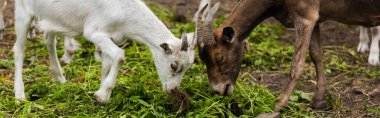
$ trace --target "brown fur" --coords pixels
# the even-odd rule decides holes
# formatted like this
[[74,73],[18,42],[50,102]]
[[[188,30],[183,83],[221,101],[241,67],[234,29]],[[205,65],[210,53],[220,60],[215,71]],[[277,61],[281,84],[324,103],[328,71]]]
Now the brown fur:
[[[265,19],[272,16],[276,18],[280,22],[287,27],[294,27],[296,31],[295,53],[292,60],[290,75],[291,80],[285,89],[280,94],[275,108],[275,112],[279,112],[282,107],[286,105],[290,95],[292,92],[298,78],[302,75],[306,57],[308,50],[315,66],[317,74],[317,89],[312,104],[312,108],[324,108],[326,104],[324,96],[326,89],[326,78],[323,72],[322,51],[319,36],[319,23],[328,20],[335,20],[347,24],[354,25],[373,26],[380,25],[380,1],[376,0],[241,0],[232,11],[230,15],[219,28],[214,31],[216,45],[205,46],[205,50],[200,50],[200,56],[207,66],[207,69],[210,85],[223,84],[227,86],[234,84],[241,68],[243,57],[243,42],[249,35],[254,28]],[[223,95],[225,93],[219,93]],[[228,30],[233,29],[233,31]]]

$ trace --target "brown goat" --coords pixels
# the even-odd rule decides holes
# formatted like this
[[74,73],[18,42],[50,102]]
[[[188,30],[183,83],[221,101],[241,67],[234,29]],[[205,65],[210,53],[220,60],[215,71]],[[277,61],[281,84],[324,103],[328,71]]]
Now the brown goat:
[[[319,36],[320,34],[319,23],[328,20],[333,20],[350,25],[375,26],[380,25],[380,0],[240,0],[236,7],[231,11],[230,15],[219,28],[214,31],[213,38],[205,37],[201,38],[199,53],[202,60],[206,63],[208,76],[212,89],[221,95],[231,95],[243,61],[243,43],[253,29],[266,18],[273,16],[284,25],[287,27],[294,27],[296,30],[295,53],[293,57],[290,72],[291,80],[279,96],[275,108],[275,112],[279,112],[287,103],[297,81],[303,73],[306,56],[308,50],[316,69],[317,77],[317,88],[312,103],[312,108],[326,108],[326,103],[324,95],[326,90],[326,78],[323,71],[322,50]],[[210,26],[208,30],[212,30]],[[208,34],[202,34],[207,36]]]

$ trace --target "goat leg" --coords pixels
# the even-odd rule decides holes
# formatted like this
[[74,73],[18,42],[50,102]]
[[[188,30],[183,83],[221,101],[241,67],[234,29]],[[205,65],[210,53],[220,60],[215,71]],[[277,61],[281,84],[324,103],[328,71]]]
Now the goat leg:
[[323,69],[324,71],[322,56],[323,58],[323,52],[321,46],[320,35],[320,31],[318,23],[314,28],[311,38],[309,50],[309,54],[314,64],[316,70],[317,78],[317,89],[315,92],[315,94],[311,104],[311,107],[315,109],[322,109],[327,108],[327,105],[325,99],[325,94],[327,82],[326,84],[326,79]]
[[357,50],[358,52],[363,53],[369,50],[368,44],[370,40],[368,34],[368,29],[370,29],[362,26],[360,26],[360,34],[359,38],[360,40]]
[[[287,86],[281,93],[275,107],[275,112],[279,112],[283,106],[284,107],[287,103],[289,98],[296,84],[296,81],[299,79],[303,72],[306,58],[306,53],[308,49],[310,42],[311,35],[313,31],[315,25],[317,21],[319,16],[318,12],[319,8],[319,4],[317,4],[310,2],[308,7],[303,7],[292,9],[296,13],[294,19],[295,17],[296,38],[296,43],[295,41],[296,49],[295,54],[292,60],[291,69],[290,73],[291,79]],[[311,6],[314,5],[316,6]]]
[[24,85],[22,77],[23,62],[25,55],[25,50],[24,52],[26,40],[27,38],[27,34],[26,36],[28,29],[29,29],[32,18],[31,17],[24,14],[22,9],[16,9],[15,12],[15,17],[19,17],[16,19],[15,20],[15,28],[17,36],[16,38],[17,38],[13,48],[14,54],[15,72],[14,85],[15,97],[18,99],[25,99]]
[[63,77],[63,72],[58,59],[56,51],[56,35],[52,33],[46,32],[45,31],[45,36],[46,44],[47,46],[50,59],[50,69],[55,79],[62,83],[66,82],[66,80],[64,76]]
[[379,43],[378,45],[380,38],[380,26],[376,27],[371,28],[372,38],[372,40],[370,48],[370,52],[368,60],[369,64],[374,66],[379,65],[380,65],[379,58]]

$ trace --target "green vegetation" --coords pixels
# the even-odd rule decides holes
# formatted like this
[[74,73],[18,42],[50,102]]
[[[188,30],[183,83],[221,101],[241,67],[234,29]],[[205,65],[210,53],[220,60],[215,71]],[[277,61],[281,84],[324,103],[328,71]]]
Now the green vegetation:
[[[209,87],[204,65],[196,55],[196,62],[186,73],[183,81],[181,85],[181,89],[187,92],[190,97],[191,109],[186,114],[179,111],[172,111],[171,102],[171,98],[163,92],[150,52],[146,46],[134,43],[130,43],[125,50],[125,63],[120,70],[116,86],[112,93],[111,102],[103,107],[97,104],[93,95],[95,91],[99,88],[101,73],[101,64],[94,57],[94,45],[80,37],[78,37],[81,47],[75,54],[74,60],[71,64],[63,66],[65,75],[69,82],[63,84],[53,81],[49,69],[47,49],[42,39],[32,39],[27,42],[26,54],[24,66],[24,79],[26,87],[26,93],[28,101],[20,101],[16,103],[14,98],[12,78],[13,74],[0,74],[0,109],[0,117],[96,117],[119,117],[123,118],[128,117],[180,117],[234,117],[230,111],[230,97],[217,96],[212,93]],[[245,63],[242,70],[249,70],[254,72],[255,76],[260,76],[269,72],[274,71],[278,73],[287,73],[294,49],[292,45],[278,41],[284,29],[281,25],[276,25],[260,24],[249,37],[251,51],[245,55]],[[240,107],[244,109],[244,117],[250,117],[255,116],[261,113],[271,112],[273,108],[276,94],[250,80],[243,80],[239,78],[235,87],[234,95],[237,99]],[[316,113],[308,105],[311,99],[312,94],[297,91],[292,96],[289,107],[285,109],[283,116],[288,117],[321,117],[325,115]],[[326,52],[334,56],[326,58],[327,75],[338,70],[338,73],[346,73],[347,75],[358,76],[358,73],[369,73],[369,76],[376,76],[380,74],[379,72],[367,70],[362,67],[347,65],[343,59],[338,58],[339,55],[330,51]],[[193,32],[195,26],[191,23],[177,23],[170,20],[172,15],[171,11],[166,11],[156,5],[150,6],[156,14],[172,31],[176,36],[180,36],[180,28],[184,28],[188,32]],[[2,53],[0,54],[6,54],[9,59],[0,60],[0,68],[11,68],[8,73],[13,73],[13,55]],[[58,45],[58,55],[63,55],[63,40],[59,38]],[[313,67],[308,59],[309,64],[306,68],[306,73],[310,73],[314,72]],[[378,114],[379,109],[372,107],[366,110]],[[222,22],[225,17],[218,19],[216,26]],[[314,75],[307,75],[307,78],[313,79]],[[0,52],[8,52],[1,49]]]

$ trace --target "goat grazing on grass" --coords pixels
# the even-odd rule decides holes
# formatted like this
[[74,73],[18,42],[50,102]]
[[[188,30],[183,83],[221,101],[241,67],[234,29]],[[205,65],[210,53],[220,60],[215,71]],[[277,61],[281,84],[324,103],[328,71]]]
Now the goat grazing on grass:
[[[243,43],[253,29],[266,18],[273,16],[287,27],[294,27],[296,32],[295,51],[292,61],[290,73],[291,80],[279,96],[274,111],[277,113],[260,115],[266,117],[276,116],[278,112],[285,106],[298,80],[303,72],[306,56],[308,51],[315,66],[317,75],[317,88],[312,103],[312,108],[326,108],[325,93],[327,84],[322,60],[323,55],[319,36],[320,34],[319,23],[328,20],[335,20],[345,24],[358,25],[369,27],[380,25],[380,20],[378,17],[380,14],[380,1],[372,0],[240,0],[223,24],[213,32],[205,32],[205,37],[201,38],[201,42],[197,42],[200,45],[199,52],[201,59],[206,63],[209,81],[212,89],[221,95],[231,95],[243,61]],[[205,27],[205,30],[212,30],[211,27]]]
[[[370,65],[380,65],[379,58],[379,43],[378,45],[380,38],[380,26],[369,28],[365,28],[367,27],[360,26],[360,37],[359,35],[360,40],[357,51],[363,53],[369,50],[369,56],[368,61]],[[368,32],[369,29],[372,35],[372,41],[370,40]],[[368,46],[368,43],[371,41],[371,44],[372,45]]]
[[44,33],[50,59],[50,68],[55,79],[61,82],[66,82],[56,54],[55,39],[54,37],[59,34],[72,37],[83,34],[85,38],[95,44],[97,48],[97,53],[100,57],[102,62],[102,80],[100,88],[95,93],[97,101],[101,103],[107,103],[110,98],[112,90],[116,82],[117,75],[119,68],[124,62],[124,50],[117,46],[126,42],[126,40],[133,40],[143,43],[149,47],[152,54],[164,92],[171,93],[179,90],[180,83],[185,72],[192,64],[194,60],[195,40],[184,35],[181,40],[177,39],[169,30],[149,9],[141,0],[94,0],[90,2],[83,0],[56,0],[52,1],[38,0],[16,0],[15,23],[17,39],[14,47],[15,69],[15,94],[16,98],[25,99],[24,86],[22,79],[22,69],[27,31],[34,16],[40,19],[39,24],[40,28]]

